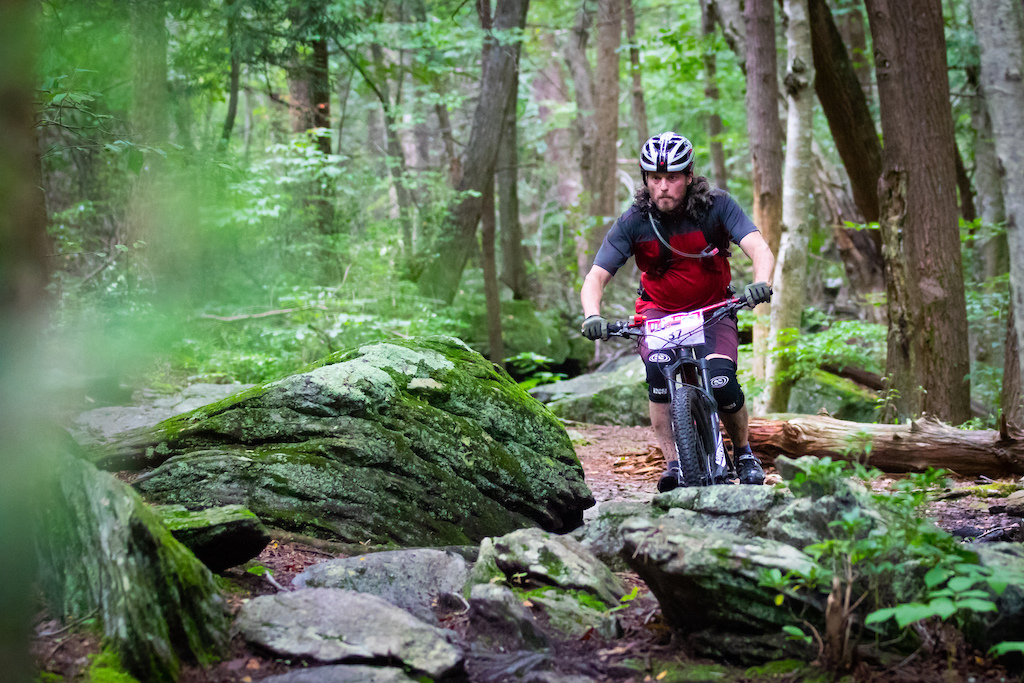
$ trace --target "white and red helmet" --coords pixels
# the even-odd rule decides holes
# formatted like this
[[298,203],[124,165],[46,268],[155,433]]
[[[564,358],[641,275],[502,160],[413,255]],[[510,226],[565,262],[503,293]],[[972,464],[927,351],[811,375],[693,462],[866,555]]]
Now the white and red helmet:
[[648,172],[664,173],[669,172],[688,172],[692,169],[694,153],[691,142],[682,136],[670,131],[652,137],[646,141],[641,150],[639,165],[645,179]]

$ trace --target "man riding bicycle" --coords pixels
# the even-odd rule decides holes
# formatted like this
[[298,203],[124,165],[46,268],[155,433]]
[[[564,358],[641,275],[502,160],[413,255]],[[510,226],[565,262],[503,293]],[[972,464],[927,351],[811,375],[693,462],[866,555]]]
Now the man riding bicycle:
[[[727,299],[730,295],[729,240],[736,244],[753,261],[753,283],[745,288],[744,297],[751,306],[770,301],[774,256],[758,229],[728,193],[711,187],[705,176],[693,176],[693,147],[689,140],[671,131],[650,138],[641,149],[640,164],[643,185],[637,190],[634,203],[610,228],[581,289],[581,301],[585,318],[581,332],[590,340],[608,340],[608,321],[599,314],[603,291],[618,269],[633,255],[642,274],[635,311],[651,320],[679,312],[695,310]],[[765,472],[748,444],[748,417],[744,395],[736,377],[738,341],[736,318],[728,317],[704,329],[705,341],[702,356],[708,359],[711,371],[711,385],[725,429],[732,441],[741,484],[763,484]],[[646,342],[638,348],[646,366],[651,423],[666,461],[666,469],[657,486],[662,493],[684,484],[671,427],[668,385],[657,364],[650,361]]]

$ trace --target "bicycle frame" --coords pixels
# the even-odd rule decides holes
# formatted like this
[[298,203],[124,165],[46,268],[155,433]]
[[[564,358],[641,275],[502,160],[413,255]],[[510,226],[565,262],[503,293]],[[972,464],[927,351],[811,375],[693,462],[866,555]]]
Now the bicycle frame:
[[[711,474],[711,483],[723,481],[736,476],[735,464],[725,448],[719,424],[718,404],[710,390],[711,382],[708,359],[696,355],[696,344],[688,344],[678,339],[670,345],[651,353],[649,358],[658,365],[666,379],[669,390],[670,403],[674,404],[680,385],[686,384],[696,388],[701,398],[708,406],[713,438],[714,465]],[[733,298],[698,310],[704,316],[702,328],[706,328],[746,305],[744,300]],[[646,321],[645,316],[633,316],[629,321],[608,326],[611,334],[639,338],[643,337],[643,333],[637,332],[636,328],[642,327]],[[661,353],[670,357],[666,360],[653,360],[654,353]]]

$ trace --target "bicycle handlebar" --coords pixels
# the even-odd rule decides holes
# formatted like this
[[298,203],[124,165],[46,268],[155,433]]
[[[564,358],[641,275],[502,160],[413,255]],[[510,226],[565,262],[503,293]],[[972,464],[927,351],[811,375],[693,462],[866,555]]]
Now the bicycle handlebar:
[[[634,315],[626,319],[608,323],[608,335],[628,338],[638,338],[644,335],[643,329],[648,317],[641,315]],[[741,309],[749,306],[745,298],[734,297],[694,311],[704,313],[713,312],[713,316],[704,321],[705,326]]]

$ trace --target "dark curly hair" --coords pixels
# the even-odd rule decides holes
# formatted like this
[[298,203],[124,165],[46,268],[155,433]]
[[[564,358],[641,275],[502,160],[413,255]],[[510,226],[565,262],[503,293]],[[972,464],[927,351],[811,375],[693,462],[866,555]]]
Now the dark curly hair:
[[[643,215],[652,215],[659,223],[666,241],[679,229],[683,220],[688,219],[704,230],[714,199],[711,185],[705,176],[695,176],[688,187],[682,206],[670,212],[662,212],[657,208],[652,200],[646,184],[641,185],[635,193],[634,204]],[[659,240],[659,252],[655,265],[645,274],[650,278],[661,278],[669,269],[676,257]]]

